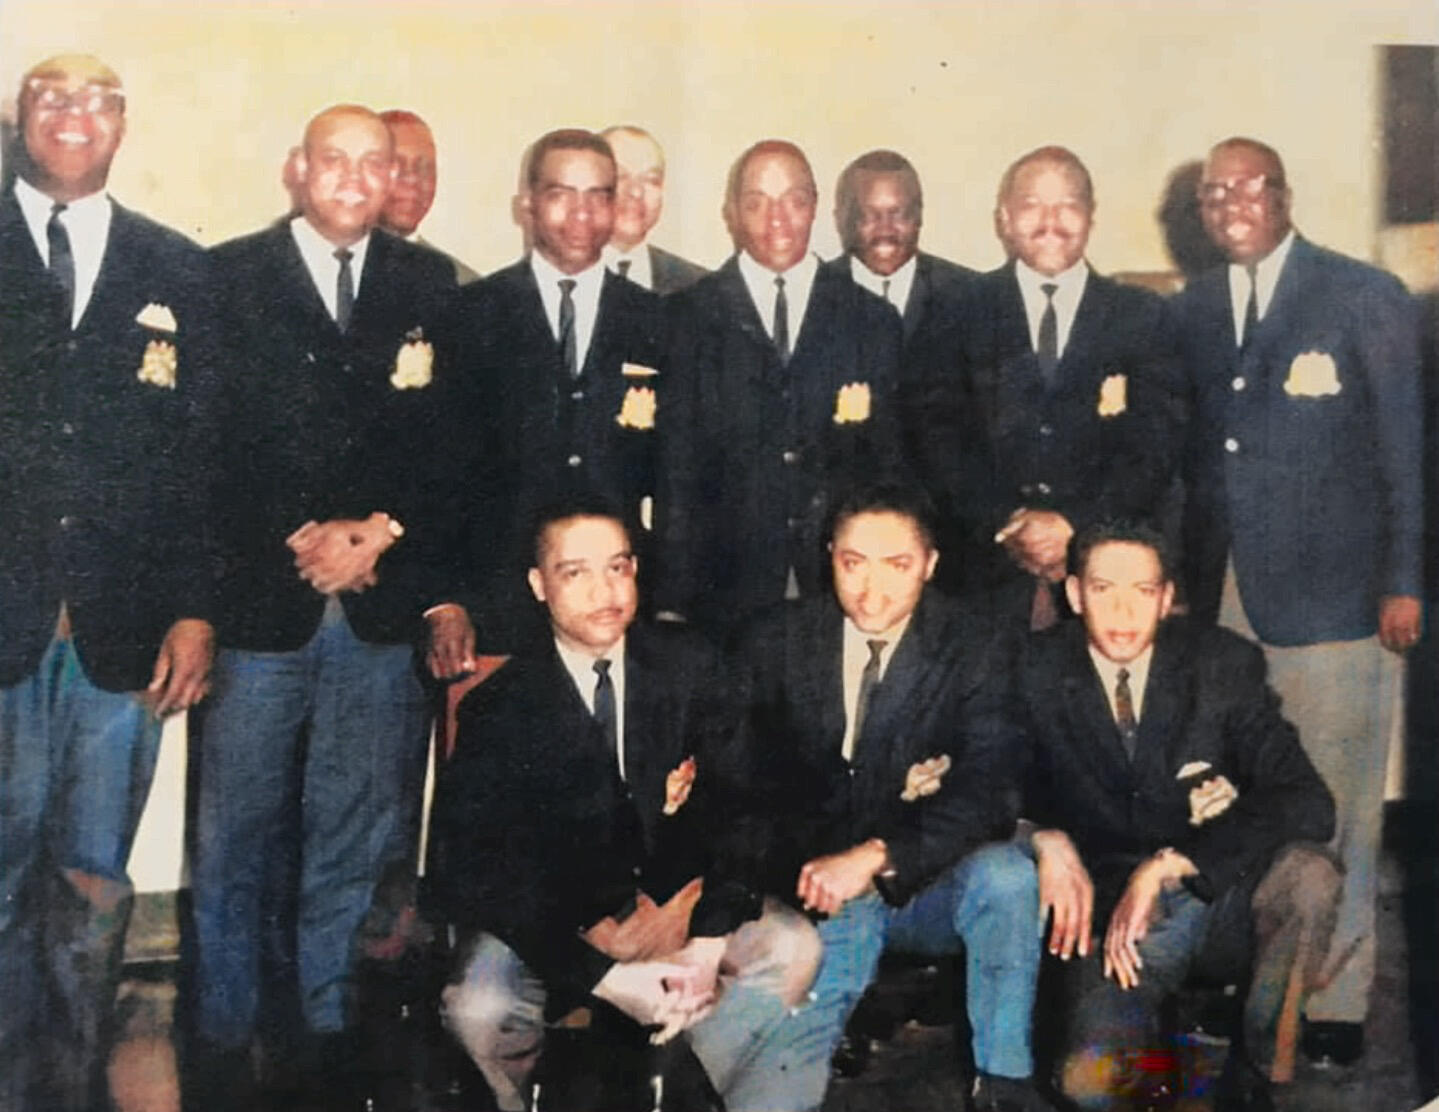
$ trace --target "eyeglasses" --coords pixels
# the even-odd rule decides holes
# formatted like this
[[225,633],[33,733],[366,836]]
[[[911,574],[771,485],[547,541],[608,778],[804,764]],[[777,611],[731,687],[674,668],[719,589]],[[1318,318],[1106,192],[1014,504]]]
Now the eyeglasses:
[[46,111],[61,113],[75,111],[85,115],[115,114],[123,111],[125,102],[124,94],[112,89],[91,85],[72,91],[56,85],[33,83],[29,86],[32,107]]
[[1282,182],[1271,180],[1268,175],[1261,174],[1227,181],[1206,181],[1199,184],[1196,190],[1196,195],[1201,204],[1216,206],[1223,204],[1232,197],[1241,201],[1251,202],[1259,200],[1266,188],[1282,188]]

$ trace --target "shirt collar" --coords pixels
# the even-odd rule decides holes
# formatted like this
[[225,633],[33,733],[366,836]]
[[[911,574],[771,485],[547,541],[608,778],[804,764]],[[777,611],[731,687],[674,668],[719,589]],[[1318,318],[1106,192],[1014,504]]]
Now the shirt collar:
[[[594,664],[599,657],[570,647],[555,637],[554,644],[561,661],[574,682],[579,693],[587,706],[593,711],[594,690],[597,680]],[[626,638],[622,636],[602,657],[611,663],[609,674],[616,691],[618,701],[624,676]]]
[[653,279],[650,252],[647,243],[642,241],[627,251],[621,250],[612,243],[606,245],[603,252],[603,261],[605,268],[618,274],[618,263],[627,260],[630,264],[626,277],[647,289],[653,289]]
[[856,283],[881,297],[885,297],[885,281],[889,283],[888,301],[903,315],[907,307],[917,269],[917,255],[913,256],[891,275],[883,276],[874,272],[856,255],[850,254],[849,259],[851,276]]
[[846,616],[843,623],[843,635],[846,652],[858,652],[867,658],[869,653],[868,643],[872,640],[880,639],[886,642],[881,654],[881,674],[886,669],[898,644],[902,639],[913,619],[913,611],[890,630],[882,634],[867,633],[859,629],[852,619]]
[[[320,234],[305,216],[299,215],[289,221],[292,235],[300,252],[312,274],[325,292],[333,296],[333,283],[321,283],[320,276],[338,274],[339,262],[334,254],[339,248]],[[358,294],[366,258],[373,233],[368,231],[360,240],[347,246],[352,255],[351,270],[355,293]]]
[[[1261,319],[1266,314],[1281,272],[1296,236],[1295,230],[1291,227],[1278,245],[1267,255],[1255,264],[1256,310]],[[1242,322],[1249,289],[1249,280],[1246,265],[1231,262],[1228,266],[1229,282],[1233,300],[1239,306],[1238,319]]]
[[1020,259],[1015,258],[1015,276],[1025,294],[1043,299],[1042,285],[1052,283],[1058,287],[1054,295],[1056,300],[1071,299],[1076,303],[1086,284],[1089,271],[1087,260],[1082,258],[1069,268],[1055,276],[1043,275]]
[[[107,232],[113,208],[106,193],[101,190],[66,204],[63,220],[67,233],[74,239],[83,234],[93,235]],[[37,244],[46,244],[41,253],[42,260],[48,256],[48,238],[46,228],[56,202],[22,177],[17,177],[15,183],[15,196],[30,231]]]
[[800,328],[818,267],[818,257],[809,251],[790,269],[781,273],[774,272],[757,261],[746,251],[741,250],[737,255],[739,269],[749,292],[762,320],[771,324],[776,293],[775,279],[782,276],[785,280],[785,290],[791,326],[789,332],[791,348],[798,342]]
[[1137,720],[1142,714],[1143,699],[1154,651],[1153,642],[1135,659],[1124,664],[1115,663],[1098,651],[1090,642],[1087,647],[1089,655],[1100,678],[1106,694],[1112,705],[1115,687],[1118,681],[1118,673],[1121,668],[1127,669],[1132,700]]
[[557,287],[561,280],[570,279],[576,282],[575,296],[585,295],[597,297],[605,271],[603,257],[585,269],[574,274],[566,274],[560,270],[537,250],[531,250],[530,255],[530,263],[534,277],[541,287]]

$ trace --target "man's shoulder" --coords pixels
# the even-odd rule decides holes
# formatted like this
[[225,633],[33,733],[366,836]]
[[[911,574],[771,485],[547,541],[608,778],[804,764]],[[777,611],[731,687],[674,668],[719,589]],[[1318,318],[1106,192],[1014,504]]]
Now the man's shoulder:
[[453,263],[447,255],[429,245],[414,243],[378,229],[371,231],[371,250],[378,248],[380,252],[389,254],[397,266],[422,278],[428,283],[449,287],[455,286],[455,275]]
[[210,248],[209,253],[216,264],[223,266],[236,266],[253,265],[257,260],[274,258],[285,248],[287,239],[291,238],[287,220],[282,220],[255,231],[226,240]]
[[1332,287],[1338,287],[1339,292],[1362,291],[1369,295],[1407,296],[1404,286],[1397,277],[1377,266],[1332,249],[1320,246],[1302,238],[1296,238],[1285,266],[1293,266],[1300,281],[1321,281]]
[[134,211],[114,202],[113,215],[117,228],[137,242],[143,243],[149,251],[183,260],[188,264],[198,265],[205,254],[204,249],[188,236],[143,214]]
[[673,253],[649,244],[652,276],[658,293],[663,294],[675,293],[691,285],[710,273],[708,269]]
[[917,256],[917,268],[924,273],[934,288],[940,292],[960,292],[968,289],[980,276],[980,272],[945,258],[925,252],[919,252]]

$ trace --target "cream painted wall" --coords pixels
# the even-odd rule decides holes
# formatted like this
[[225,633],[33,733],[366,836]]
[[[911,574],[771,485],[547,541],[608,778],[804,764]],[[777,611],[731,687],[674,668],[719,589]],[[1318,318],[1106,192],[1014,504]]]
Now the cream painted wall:
[[[937,252],[985,268],[1001,261],[989,222],[994,189],[1003,167],[1019,153],[1047,141],[1068,144],[1090,165],[1100,206],[1089,254],[1102,271],[1168,268],[1155,214],[1168,173],[1229,133],[1252,133],[1278,146],[1288,161],[1299,225],[1314,239],[1361,257],[1373,256],[1377,234],[1378,44],[1439,42],[1439,7],[1429,0],[971,0],[956,2],[648,2],[291,0],[287,2],[0,0],[0,90],[12,90],[27,65],[51,53],[97,52],[123,75],[129,96],[129,132],[111,177],[116,197],[208,244],[255,229],[285,208],[279,167],[310,114],[335,101],[410,107],[431,121],[441,149],[441,185],[425,234],[487,272],[512,260],[520,249],[509,206],[522,148],[550,127],[635,122],[650,128],[669,149],[669,209],[655,238],[712,265],[730,249],[718,215],[726,169],[746,144],[768,135],[791,137],[810,153],[828,212],[831,185],[844,162],[871,146],[891,146],[908,154],[922,173],[928,198],[924,243]],[[183,746],[172,726],[136,863],[143,888],[178,884]],[[815,245],[827,257],[837,249],[831,222],[822,219]]]

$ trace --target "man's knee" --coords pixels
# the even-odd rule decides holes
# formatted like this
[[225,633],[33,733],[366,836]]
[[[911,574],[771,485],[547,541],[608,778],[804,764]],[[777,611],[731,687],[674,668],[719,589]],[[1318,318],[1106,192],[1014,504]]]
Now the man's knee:
[[1007,913],[1032,918],[1037,915],[1038,895],[1037,872],[1033,860],[1016,847],[1007,843],[984,846],[973,853],[964,864],[967,873],[962,902],[990,913]]
[[780,985],[780,998],[786,1007],[795,1007],[805,998],[817,974],[823,952],[823,946],[817,931],[807,918],[788,906],[767,901],[766,914],[773,910],[776,916],[771,952],[784,971]]
[[[504,1052],[501,1043],[513,1039],[517,1033],[516,1016],[520,1009],[518,997],[505,985],[498,982],[468,980],[446,986],[441,995],[442,1015],[445,1026],[474,1056],[483,1057],[497,1056]],[[532,1037],[536,1039],[541,1028],[536,1024]]]
[[1255,892],[1252,904],[1255,919],[1261,923],[1297,919],[1312,923],[1332,919],[1343,889],[1343,869],[1333,851],[1316,843],[1295,842],[1282,847]]

